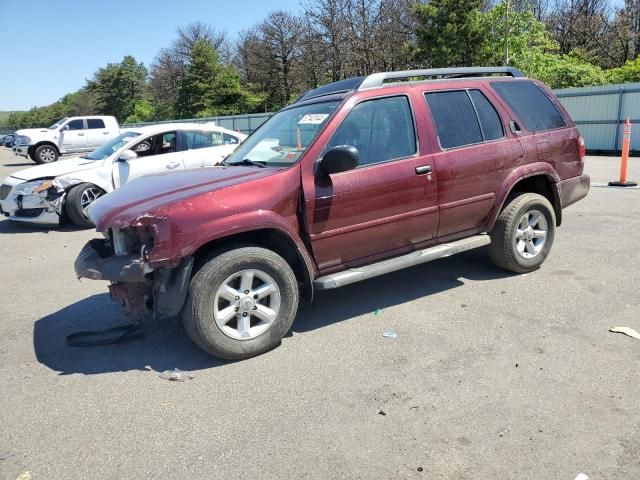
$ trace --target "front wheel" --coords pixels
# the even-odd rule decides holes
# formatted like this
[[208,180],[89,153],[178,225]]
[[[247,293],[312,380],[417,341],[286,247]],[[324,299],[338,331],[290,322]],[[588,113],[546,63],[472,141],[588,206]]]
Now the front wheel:
[[490,232],[491,242],[489,249],[490,255],[494,263],[504,269],[518,273],[525,273],[538,269],[547,257],[553,244],[556,226],[556,219],[554,210],[549,201],[541,195],[532,193],[525,193],[511,199],[501,212],[492,231]]
[[71,222],[75,225],[82,228],[92,228],[94,225],[87,215],[87,209],[95,200],[105,194],[103,190],[96,186],[90,183],[85,183],[75,186],[69,190],[66,199],[66,211]]
[[255,356],[275,348],[291,327],[297,311],[299,295],[297,280],[289,264],[273,251],[258,247],[246,247],[234,249],[216,256],[204,263],[191,280],[186,301],[181,313],[184,328],[194,343],[210,354],[223,359],[236,360]]
[[56,148],[50,145],[41,145],[34,150],[32,155],[32,159],[37,163],[42,164],[51,163],[57,161],[59,156],[58,152]]

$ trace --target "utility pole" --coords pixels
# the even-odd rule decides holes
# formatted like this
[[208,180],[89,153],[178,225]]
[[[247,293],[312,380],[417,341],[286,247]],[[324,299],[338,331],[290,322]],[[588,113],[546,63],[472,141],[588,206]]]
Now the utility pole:
[[509,20],[510,0],[506,0],[505,28],[505,55],[504,64],[509,66],[509,47],[510,29],[511,31]]

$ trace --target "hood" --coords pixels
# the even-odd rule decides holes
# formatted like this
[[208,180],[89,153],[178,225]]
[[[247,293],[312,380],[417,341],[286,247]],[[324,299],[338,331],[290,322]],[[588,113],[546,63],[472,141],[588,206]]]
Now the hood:
[[155,174],[141,177],[96,200],[89,208],[88,214],[100,232],[112,227],[119,228],[133,222],[138,218],[152,215],[161,216],[163,206],[182,201],[202,194],[209,193],[225,188],[269,176],[279,172],[281,168],[264,168],[232,166],[224,166]]
[[18,130],[14,133],[17,135],[26,135],[24,136],[35,135],[45,133],[54,133],[58,131],[56,130],[50,130],[46,128],[33,128],[29,129],[24,129]]
[[31,180],[45,178],[51,178],[97,167],[104,162],[97,160],[89,160],[78,157],[58,161],[53,163],[36,166],[21,170],[11,174],[12,177],[28,181]]

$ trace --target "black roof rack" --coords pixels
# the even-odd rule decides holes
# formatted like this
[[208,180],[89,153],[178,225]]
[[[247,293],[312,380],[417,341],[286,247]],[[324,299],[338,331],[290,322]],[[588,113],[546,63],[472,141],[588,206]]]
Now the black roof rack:
[[436,79],[445,78],[467,78],[500,75],[505,76],[510,76],[515,78],[524,77],[521,71],[513,67],[459,67],[455,68],[445,68],[413,70],[375,73],[365,77],[355,77],[330,83],[309,91],[296,100],[296,103],[302,101],[323,96],[380,87],[390,81],[424,77]]

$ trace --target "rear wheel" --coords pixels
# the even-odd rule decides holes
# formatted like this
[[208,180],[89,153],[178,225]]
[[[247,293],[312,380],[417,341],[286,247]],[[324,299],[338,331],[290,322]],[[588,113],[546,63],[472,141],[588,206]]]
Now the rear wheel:
[[51,163],[57,161],[59,156],[58,152],[56,148],[50,145],[41,145],[34,150],[32,155],[32,159],[37,163],[42,164]]
[[257,247],[244,247],[223,253],[208,260],[191,279],[187,299],[181,313],[183,325],[191,339],[201,348],[213,356],[225,359],[244,359],[263,353],[276,347],[292,325],[297,310],[299,294],[297,280],[291,268],[284,259],[272,251]]
[[66,211],[71,222],[78,227],[87,228],[92,228],[94,225],[87,215],[87,209],[95,200],[105,194],[103,190],[96,186],[90,183],[83,183],[70,189],[66,198]]
[[541,195],[532,193],[525,193],[511,199],[501,212],[491,233],[491,243],[489,250],[491,257],[495,264],[505,269],[518,273],[527,273],[540,267],[547,257],[553,244],[556,225],[555,213],[549,201]]

